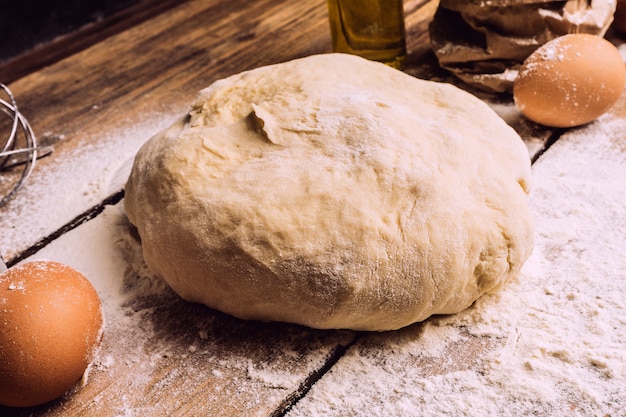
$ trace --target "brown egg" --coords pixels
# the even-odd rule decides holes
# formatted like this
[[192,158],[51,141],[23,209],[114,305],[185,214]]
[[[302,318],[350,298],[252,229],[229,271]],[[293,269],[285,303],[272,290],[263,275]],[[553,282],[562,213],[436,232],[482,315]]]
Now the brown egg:
[[593,121],[611,108],[622,94],[626,79],[626,69],[620,53],[611,43],[599,36],[587,34],[572,34],[559,37],[545,44],[529,56],[523,64],[515,81],[513,93],[515,102],[523,115],[540,124],[555,127],[573,127]]
[[77,383],[92,360],[101,339],[103,327],[103,319],[100,300],[93,286],[82,274],[70,267],[57,262],[35,261],[16,266],[0,274],[0,404],[13,407],[34,406],[48,402],[62,395]]

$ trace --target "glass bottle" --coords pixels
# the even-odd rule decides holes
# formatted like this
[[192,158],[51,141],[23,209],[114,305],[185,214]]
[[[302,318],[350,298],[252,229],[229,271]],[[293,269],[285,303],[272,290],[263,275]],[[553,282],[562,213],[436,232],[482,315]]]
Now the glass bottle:
[[354,54],[368,59],[382,62],[396,68],[402,68],[406,55],[406,47],[403,0],[328,0],[328,7],[333,47],[333,51]]

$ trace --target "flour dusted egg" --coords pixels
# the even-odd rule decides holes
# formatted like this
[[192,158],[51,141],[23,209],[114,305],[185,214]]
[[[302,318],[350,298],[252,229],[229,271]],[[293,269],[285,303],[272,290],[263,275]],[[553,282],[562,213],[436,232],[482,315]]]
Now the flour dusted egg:
[[0,404],[15,407],[34,406],[48,402],[62,395],[80,380],[100,343],[103,327],[103,319],[100,300],[93,286],[82,274],[70,267],[57,262],[45,261],[35,261],[16,266],[0,274]]
[[611,108],[619,98],[624,88],[626,77],[625,65],[618,51],[611,43],[599,36],[587,34],[569,34],[555,39],[545,44],[528,57],[522,66],[515,82],[513,93],[515,102],[524,116],[540,124],[555,127],[573,127],[593,121]]

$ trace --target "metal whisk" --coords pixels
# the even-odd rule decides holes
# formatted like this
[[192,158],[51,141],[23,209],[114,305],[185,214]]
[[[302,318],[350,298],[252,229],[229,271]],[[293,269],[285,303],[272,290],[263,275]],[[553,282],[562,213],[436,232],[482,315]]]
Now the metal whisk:
[[[8,87],[0,83],[0,110],[10,119],[0,126],[4,127],[8,125],[9,129],[8,136],[3,139],[4,133],[0,138],[0,190],[7,191],[0,201],[0,207],[8,202],[22,186],[34,168],[37,159],[42,150],[37,145],[37,139],[31,127],[26,119],[18,110],[16,101]],[[21,173],[15,173],[15,169],[22,169]],[[14,175],[3,176],[10,171]]]

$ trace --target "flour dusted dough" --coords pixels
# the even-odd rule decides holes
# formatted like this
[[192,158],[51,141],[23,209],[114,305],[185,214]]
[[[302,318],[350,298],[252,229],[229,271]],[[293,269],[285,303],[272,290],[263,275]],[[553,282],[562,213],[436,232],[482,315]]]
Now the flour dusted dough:
[[383,65],[348,55],[324,54],[252,70],[218,81],[202,91],[188,115],[147,142],[139,152],[127,184],[125,205],[129,219],[140,232],[146,264],[185,299],[204,304],[240,318],[298,323],[317,328],[344,328],[370,330],[397,329],[436,314],[455,313],[471,305],[477,298],[514,277],[532,250],[532,227],[527,198],[530,170],[529,156],[520,138],[484,102],[450,85],[420,80]]

